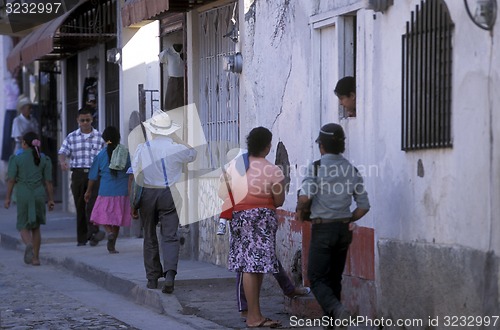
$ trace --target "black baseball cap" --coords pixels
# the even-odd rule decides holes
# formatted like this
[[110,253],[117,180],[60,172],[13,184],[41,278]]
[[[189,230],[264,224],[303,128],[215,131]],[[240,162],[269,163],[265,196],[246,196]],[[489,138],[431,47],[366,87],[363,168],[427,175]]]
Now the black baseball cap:
[[344,140],[345,138],[345,134],[343,128],[339,125],[334,123],[330,123],[321,127],[319,135],[315,142],[322,142],[330,140]]

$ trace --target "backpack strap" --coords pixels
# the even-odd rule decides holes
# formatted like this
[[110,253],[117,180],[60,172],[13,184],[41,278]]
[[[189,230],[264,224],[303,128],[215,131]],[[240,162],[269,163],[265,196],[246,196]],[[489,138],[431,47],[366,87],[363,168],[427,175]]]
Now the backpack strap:
[[317,177],[320,165],[321,165],[321,159],[314,161],[313,166],[314,164],[314,177]]

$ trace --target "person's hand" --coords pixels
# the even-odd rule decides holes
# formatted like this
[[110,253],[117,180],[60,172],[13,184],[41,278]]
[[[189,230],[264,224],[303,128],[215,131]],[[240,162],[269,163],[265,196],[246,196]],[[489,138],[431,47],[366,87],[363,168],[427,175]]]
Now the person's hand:
[[64,162],[60,162],[60,166],[63,171],[65,171],[69,170],[69,166],[67,162],[65,160]]
[[53,200],[49,200],[48,203],[48,209],[49,211],[53,211],[55,206],[55,202]]
[[86,191],[84,195],[84,200],[87,204],[88,203],[91,197],[91,193],[90,191]]
[[303,222],[304,221],[303,218],[303,210],[299,209],[297,209],[295,214],[294,219],[297,221]]
[[349,225],[349,231],[354,231],[356,229],[357,225],[355,222],[350,222]]
[[137,219],[139,218],[139,214],[137,209],[135,208],[131,208],[131,216],[133,219]]
[[4,202],[4,206],[7,210],[9,208],[11,203],[11,199],[10,198],[6,198]]

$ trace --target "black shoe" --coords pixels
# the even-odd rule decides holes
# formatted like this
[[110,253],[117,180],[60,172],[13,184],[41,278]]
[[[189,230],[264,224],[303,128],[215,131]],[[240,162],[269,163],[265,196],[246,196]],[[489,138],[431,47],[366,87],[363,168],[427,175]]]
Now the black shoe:
[[147,288],[152,289],[157,289],[158,285],[158,280],[156,279],[149,279],[147,283]]
[[168,270],[165,276],[165,282],[164,286],[162,290],[163,293],[171,294],[174,290],[174,283],[176,272],[172,270]]
[[77,246],[86,246],[86,242],[79,242],[78,241]]
[[[341,324],[348,324],[349,321],[351,316],[350,312],[340,303],[335,307],[334,311],[329,316],[333,316],[335,320],[340,320]],[[343,329],[347,329],[347,326],[337,326],[334,328],[339,330]]]

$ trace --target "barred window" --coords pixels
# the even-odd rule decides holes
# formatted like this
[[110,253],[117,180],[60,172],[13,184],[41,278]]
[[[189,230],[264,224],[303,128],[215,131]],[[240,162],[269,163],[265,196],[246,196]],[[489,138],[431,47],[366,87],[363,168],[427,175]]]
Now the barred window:
[[422,149],[452,147],[451,120],[452,44],[452,32],[454,27],[444,0],[423,0],[411,14],[411,21],[406,23],[406,32],[402,37],[402,150],[408,151]]
[[201,13],[199,17],[200,21],[199,35],[200,43],[200,79],[199,83],[200,93],[199,111],[201,123],[207,142],[207,150],[197,155],[202,169],[215,169],[221,166],[226,160],[227,152],[231,149],[239,146],[239,108],[238,104],[239,94],[239,75],[224,71],[221,58],[226,55],[232,55],[236,53],[235,43],[229,37],[225,37],[232,28],[239,28],[231,25],[231,19],[236,12],[235,7],[236,3],[232,3]]

